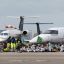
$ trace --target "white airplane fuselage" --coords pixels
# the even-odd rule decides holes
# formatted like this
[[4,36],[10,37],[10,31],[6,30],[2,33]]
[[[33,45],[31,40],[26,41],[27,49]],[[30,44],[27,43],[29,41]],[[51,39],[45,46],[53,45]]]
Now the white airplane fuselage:
[[42,39],[43,44],[45,42],[58,43],[64,43],[64,27],[58,27],[56,28],[51,28],[45,31],[44,33],[39,35],[35,37],[28,42],[33,43],[37,43],[38,36],[39,37],[43,38]]
[[17,29],[14,29],[10,30],[6,30],[1,32],[0,35],[0,42],[6,41],[10,36],[13,37],[18,37],[21,33],[21,31]]

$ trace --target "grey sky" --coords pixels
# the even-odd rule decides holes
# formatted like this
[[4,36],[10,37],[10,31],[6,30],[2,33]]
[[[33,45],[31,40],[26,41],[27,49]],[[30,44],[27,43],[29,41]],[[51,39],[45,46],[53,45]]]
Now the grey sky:
[[[9,15],[14,16],[21,16],[19,15],[26,16],[39,16],[42,18],[35,19],[31,19],[27,18],[26,17],[25,22],[52,22],[55,24],[53,25],[45,25],[41,26],[43,25],[40,26],[42,31],[45,27],[47,29],[48,28],[52,26],[52,27],[57,26],[64,26],[64,0],[0,0],[0,16],[9,16],[7,15],[11,16]],[[0,28],[3,29],[5,25],[10,24],[12,24],[18,27],[19,20],[15,19],[13,19],[7,18],[9,19],[5,18],[0,18]],[[35,30],[36,28],[36,26],[29,26],[31,25],[27,26],[27,25],[23,28],[28,29],[32,30],[31,29]]]

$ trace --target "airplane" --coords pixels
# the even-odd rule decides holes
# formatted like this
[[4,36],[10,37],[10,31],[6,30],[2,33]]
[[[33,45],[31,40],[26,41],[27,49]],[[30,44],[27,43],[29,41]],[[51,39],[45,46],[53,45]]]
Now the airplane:
[[52,27],[54,28],[50,28],[47,30],[42,34],[38,35],[30,40],[29,39],[29,43],[37,43],[38,38],[39,36],[42,40],[42,43],[49,43],[47,42],[54,43],[64,43],[64,27]]
[[[1,33],[0,33],[0,42],[5,42],[9,37],[15,37],[16,38],[16,37],[19,37],[21,34],[27,34],[27,31],[23,31],[23,20],[25,19],[22,16],[21,17],[15,17],[15,16],[5,16],[4,18],[15,18],[15,19],[19,19],[20,18],[19,29],[15,28],[14,26],[11,25],[7,25],[5,26],[6,30],[1,31]],[[3,18],[3,17],[2,18]]]
[[[38,29],[37,28],[37,33],[40,34],[40,31],[39,24],[54,24],[52,23],[24,23],[24,16],[17,17],[13,16],[7,16],[4,18],[15,18],[19,19],[20,17],[19,29],[16,29],[14,26],[10,25],[4,26],[8,29],[3,31],[0,33],[0,42],[6,41],[10,36],[12,37],[16,37],[21,36],[21,34],[27,35],[25,34],[29,33],[27,31],[23,31],[23,24],[36,24]],[[38,18],[36,16],[32,17],[31,15],[30,17],[27,18]]]
[[[5,16],[4,18],[15,18],[15,19],[20,19],[20,23],[19,23],[19,29],[15,28],[14,26],[11,25],[7,25],[5,26],[6,30],[4,30],[0,32],[0,42],[5,42],[9,37],[15,37],[16,38],[16,37],[20,37],[22,33],[22,35],[25,35],[28,34],[28,31],[25,31],[23,30],[23,24],[24,24],[24,16],[17,17],[17,16]],[[33,18],[36,18],[35,16]],[[3,18],[3,17],[2,18]],[[29,18],[29,17],[28,17]],[[31,17],[30,18],[31,18]]]
[[9,29],[2,31],[0,34],[0,42],[4,42],[5,41],[11,36],[11,37],[15,37],[15,38],[19,36],[21,33],[21,31],[17,29]]

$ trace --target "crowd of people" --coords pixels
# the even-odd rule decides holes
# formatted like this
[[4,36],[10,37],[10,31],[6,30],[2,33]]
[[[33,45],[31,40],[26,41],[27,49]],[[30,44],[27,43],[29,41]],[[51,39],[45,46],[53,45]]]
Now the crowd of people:
[[8,52],[10,52],[8,51],[13,52],[17,50],[20,50],[21,46],[20,48],[21,44],[21,40],[19,38],[9,37],[5,42],[1,42],[0,45],[0,51]]
[[56,45],[58,44],[53,45],[49,43],[47,44],[32,44],[26,47],[27,46],[22,46],[22,48],[20,48],[20,51],[25,52],[64,52],[64,45],[63,44],[61,45]]
[[7,40],[7,41],[0,43],[0,52],[57,52],[58,51],[63,52],[64,50],[64,45],[62,44],[63,45],[55,44],[51,44],[50,42],[46,44],[45,43],[41,44],[36,44],[32,43],[34,44],[23,45],[20,38],[9,37]]

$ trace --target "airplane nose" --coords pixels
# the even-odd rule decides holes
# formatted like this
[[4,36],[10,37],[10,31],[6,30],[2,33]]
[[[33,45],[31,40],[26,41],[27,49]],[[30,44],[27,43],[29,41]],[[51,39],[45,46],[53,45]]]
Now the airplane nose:
[[0,38],[0,42],[1,42],[5,39],[2,38]]
[[0,37],[0,42],[2,42],[6,40],[6,38],[4,38]]

